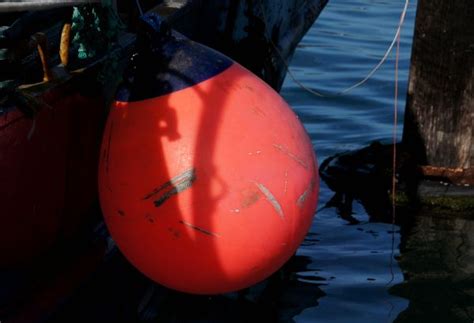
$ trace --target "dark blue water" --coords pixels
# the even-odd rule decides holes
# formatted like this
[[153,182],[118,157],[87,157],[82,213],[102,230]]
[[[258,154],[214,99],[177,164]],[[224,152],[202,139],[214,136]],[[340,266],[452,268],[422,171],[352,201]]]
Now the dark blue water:
[[[297,322],[391,322],[409,305],[409,300],[389,294],[390,286],[403,282],[403,276],[397,262],[389,260],[399,253],[398,247],[400,239],[398,227],[394,234],[390,223],[369,223],[369,218],[361,204],[354,203],[353,216],[361,222],[357,225],[350,225],[338,215],[334,208],[323,209],[317,214],[306,242],[298,251],[298,256],[305,257],[309,262],[305,269],[298,273],[299,279],[309,284],[316,284],[326,295],[320,298],[317,306],[307,308],[292,319]],[[403,6],[403,1],[361,0],[352,1],[340,0],[331,0],[317,21],[299,45],[292,61],[290,69],[296,78],[307,86],[325,92],[335,93],[361,80],[381,58],[393,39]],[[340,152],[361,148],[376,140],[391,141],[393,127],[394,77],[394,50],[388,61],[367,83],[344,96],[323,98],[312,95],[300,87],[288,75],[281,93],[292,106],[303,122],[312,140],[320,163],[326,158]],[[406,93],[416,3],[412,0],[402,33],[401,42],[399,81],[399,120],[402,120]],[[319,205],[324,206],[334,194],[322,181]],[[398,129],[400,139],[402,129],[400,121]],[[392,247],[393,233],[395,238],[394,251]]]
[[[323,208],[316,216],[309,235],[296,254],[302,264],[294,274],[300,283],[314,286],[313,293],[307,291],[306,298],[318,293],[317,302],[307,306],[291,319],[296,322],[473,322],[474,310],[474,221],[441,215],[423,214],[414,217],[409,229],[374,221],[358,201],[353,203],[353,217],[360,223],[351,224],[340,216],[335,207]],[[320,17],[297,48],[290,68],[295,78],[306,86],[324,92],[337,93],[362,79],[380,60],[394,36],[404,1],[380,0],[331,0]],[[281,92],[302,120],[311,138],[320,163],[326,158],[335,154],[364,147],[375,140],[386,142],[392,141],[394,101],[394,71],[395,49],[387,62],[368,82],[344,96],[322,98],[309,93],[299,86],[288,75]],[[401,137],[416,7],[416,1],[411,1],[401,38],[399,81],[398,140]],[[319,204],[323,206],[335,195],[322,181]],[[409,214],[398,214],[399,217],[409,217]]]

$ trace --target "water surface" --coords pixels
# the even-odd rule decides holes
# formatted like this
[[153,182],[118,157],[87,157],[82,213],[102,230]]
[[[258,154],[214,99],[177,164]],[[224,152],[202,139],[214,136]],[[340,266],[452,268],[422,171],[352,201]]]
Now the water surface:
[[[316,305],[306,307],[291,319],[295,322],[449,322],[462,321],[471,322],[474,311],[474,295],[473,244],[473,220],[434,217],[430,214],[418,215],[407,228],[393,227],[389,221],[377,222],[373,214],[369,215],[361,203],[355,202],[352,209],[354,221],[349,222],[341,217],[335,208],[323,208],[317,214],[305,243],[298,250],[297,257],[305,259],[306,264],[296,275],[299,281],[317,286],[322,293]],[[290,68],[296,79],[309,87],[328,93],[337,93],[362,79],[381,58],[394,36],[404,1],[362,0],[331,0],[317,21],[297,48]],[[394,91],[394,51],[385,65],[364,85],[341,97],[318,97],[303,90],[288,75],[281,93],[292,106],[303,122],[311,138],[320,163],[328,157],[341,152],[362,148],[375,140],[390,143],[393,131]],[[416,1],[411,1],[402,33],[400,57],[399,84],[398,139],[401,139],[402,126],[416,7]],[[320,207],[330,201],[334,193],[321,181]],[[397,216],[413,219],[411,214],[398,214]],[[360,183],[360,190],[367,189]]]

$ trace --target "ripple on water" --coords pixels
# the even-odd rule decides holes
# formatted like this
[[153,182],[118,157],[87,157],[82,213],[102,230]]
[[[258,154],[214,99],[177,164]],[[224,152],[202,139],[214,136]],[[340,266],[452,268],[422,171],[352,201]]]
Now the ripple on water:
[[[334,208],[324,208],[316,216],[309,235],[298,251],[298,255],[306,257],[310,260],[309,264],[296,274],[297,279],[306,284],[317,284],[326,295],[321,298],[318,305],[307,308],[292,320],[300,322],[386,322],[395,319],[408,305],[408,300],[389,294],[387,284],[402,283],[403,276],[397,262],[390,260],[393,255],[399,253],[398,246],[400,239],[398,232],[393,233],[391,224],[381,223],[372,223],[363,206],[356,202],[353,206],[354,217],[360,222],[356,225],[350,225],[341,219]],[[403,2],[367,0],[351,1],[331,0],[319,19],[304,38],[296,51],[290,68],[295,77],[309,87],[325,93],[335,93],[363,79],[371,69],[380,60],[393,38],[403,4]],[[392,55],[387,63],[363,86],[356,89],[345,96],[335,97],[317,97],[306,92],[288,77],[281,92],[284,98],[290,103],[305,126],[313,142],[320,163],[326,158],[339,152],[361,148],[374,140],[389,141],[392,135],[393,118],[394,61]],[[407,83],[411,41],[416,3],[412,3],[401,40],[400,71],[400,107],[398,117],[402,118]],[[323,207],[335,194],[321,182],[319,206]]]

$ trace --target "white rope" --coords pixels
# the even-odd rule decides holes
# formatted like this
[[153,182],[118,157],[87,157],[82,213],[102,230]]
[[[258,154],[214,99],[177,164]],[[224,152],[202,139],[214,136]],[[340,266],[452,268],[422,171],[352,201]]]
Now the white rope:
[[143,11],[139,0],[135,0],[137,8],[138,8],[140,16],[143,16]]
[[309,93],[319,97],[333,97],[342,96],[346,94],[352,90],[362,85],[369,80],[386,61],[394,47],[401,32],[402,27],[405,19],[409,4],[409,0],[405,0],[405,3],[396,32],[392,41],[382,58],[370,71],[363,79],[351,86],[335,93],[323,93],[308,87],[298,80],[290,69],[284,58],[279,50],[274,43],[272,43],[274,48],[279,54],[286,66],[288,74],[296,84]]

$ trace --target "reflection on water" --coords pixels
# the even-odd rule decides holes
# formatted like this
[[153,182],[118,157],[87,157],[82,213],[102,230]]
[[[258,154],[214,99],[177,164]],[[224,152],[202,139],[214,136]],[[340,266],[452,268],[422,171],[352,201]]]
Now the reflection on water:
[[156,286],[152,296],[143,312],[140,322],[276,322],[292,323],[296,321],[292,319],[306,309],[317,306],[319,299],[326,294],[318,287],[324,283],[324,278],[318,277],[304,277],[303,273],[311,262],[310,257],[300,256],[295,256],[289,262],[285,264],[284,268],[262,283],[237,293],[209,297],[181,293]]
[[[297,253],[311,260],[304,271],[296,272],[298,279],[308,284],[317,281],[326,295],[319,300],[318,306],[309,307],[293,319],[297,322],[438,322],[472,321],[474,297],[474,224],[473,220],[434,217],[429,215],[417,216],[408,212],[397,214],[397,221],[402,227],[390,225],[391,217],[385,203],[373,188],[373,180],[346,176],[346,184],[350,185],[349,194],[335,195],[325,182],[321,182],[320,205],[325,207],[317,214],[310,233]],[[322,15],[303,40],[295,54],[291,67],[297,78],[308,86],[327,92],[337,92],[360,80],[377,63],[392,39],[404,1],[374,0],[331,0]],[[320,162],[336,154],[361,148],[376,140],[387,142],[391,141],[393,117],[394,61],[392,55],[388,62],[362,87],[356,89],[346,96],[335,98],[319,98],[306,93],[288,77],[281,93],[294,108],[310,134]],[[411,1],[401,40],[400,74],[399,120],[403,119],[416,1]],[[402,129],[400,121],[398,131],[400,137]]]
[[[338,196],[322,181],[319,205],[323,207],[316,216],[309,236],[297,253],[311,259],[305,271],[297,273],[300,280],[309,283],[316,277],[325,296],[320,299],[318,306],[309,307],[293,318],[295,322],[391,322],[409,306],[409,300],[389,292],[389,286],[403,282],[403,275],[397,262],[392,259],[399,254],[400,227],[390,225],[391,218],[383,207],[372,208],[365,202],[370,199],[379,201],[372,188],[372,181],[361,178],[346,178],[357,194]],[[395,1],[344,0],[331,0],[319,19],[303,40],[294,57],[291,68],[298,79],[307,85],[328,92],[338,92],[363,78],[378,61],[392,40],[403,4]],[[320,163],[328,157],[339,153],[364,147],[374,140],[389,142],[392,134],[394,73],[393,56],[365,86],[355,89],[346,96],[334,98],[319,98],[306,93],[288,77],[281,93],[294,108],[310,134]],[[401,41],[402,45],[400,60],[400,102],[403,107],[406,90],[415,9],[416,3],[411,3]],[[403,117],[402,108],[398,117]],[[368,197],[361,200],[360,196]]]
[[399,263],[406,281],[391,288],[391,292],[395,295],[410,299],[410,306],[399,315],[396,322],[419,322],[423,321],[436,322],[473,322],[474,318],[474,221],[450,215],[445,215],[437,213],[438,214],[417,214],[414,225],[403,237],[403,242],[401,248],[402,253]]

